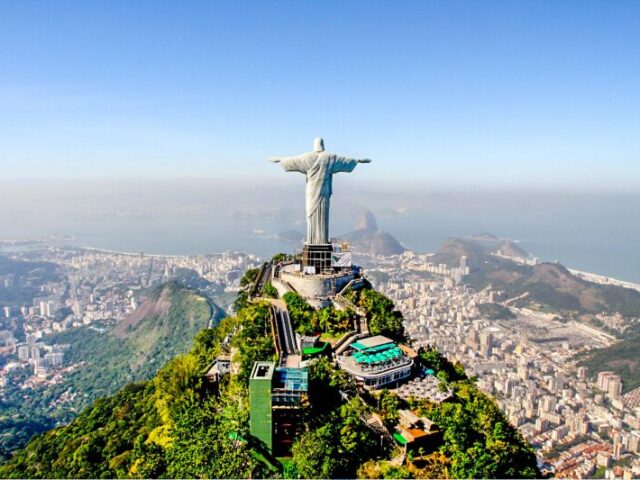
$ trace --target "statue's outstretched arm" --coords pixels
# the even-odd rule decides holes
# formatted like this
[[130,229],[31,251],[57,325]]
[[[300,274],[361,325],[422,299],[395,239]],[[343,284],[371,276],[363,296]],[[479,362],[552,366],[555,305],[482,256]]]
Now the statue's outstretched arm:
[[306,173],[308,167],[307,160],[303,154],[302,156],[282,157],[271,157],[270,160],[273,163],[280,163],[285,171],[297,171],[302,173]]
[[358,163],[369,163],[372,161],[369,159],[357,159],[340,156],[336,156],[333,168],[333,173],[344,172],[352,172]]

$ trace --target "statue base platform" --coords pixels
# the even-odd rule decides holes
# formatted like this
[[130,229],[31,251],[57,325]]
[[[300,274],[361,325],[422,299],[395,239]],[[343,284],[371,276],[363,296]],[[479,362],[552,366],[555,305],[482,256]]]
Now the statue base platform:
[[332,258],[333,248],[332,244],[304,244],[302,252],[302,264],[304,269],[311,269],[310,273],[315,274],[328,273],[332,273]]
[[309,304],[315,308],[321,308],[331,305],[335,296],[339,292],[351,281],[361,276],[360,270],[356,267],[352,268],[346,268],[333,270],[329,272],[317,274],[305,274],[302,270],[300,264],[290,264],[282,267],[272,281],[273,286],[278,290],[280,296],[284,295],[287,291],[295,291],[306,299]]

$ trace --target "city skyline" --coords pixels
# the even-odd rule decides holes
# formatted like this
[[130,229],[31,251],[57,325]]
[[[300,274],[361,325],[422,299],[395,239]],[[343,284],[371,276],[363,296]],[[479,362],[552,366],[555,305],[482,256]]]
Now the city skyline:
[[640,37],[633,23],[640,6],[631,2],[586,2],[576,3],[528,2],[505,4],[406,2],[387,9],[383,3],[307,3],[301,2],[188,4],[85,5],[75,2],[43,4],[21,2],[4,6],[0,86],[0,175],[5,179],[191,177],[238,177],[249,171],[256,177],[272,174],[266,160],[279,151],[306,151],[315,135],[325,137],[327,150],[356,156],[375,155],[377,165],[362,174],[362,182],[404,179],[392,171],[410,171],[412,181],[467,187],[623,190],[632,191],[640,185],[637,126],[640,101],[638,92]]

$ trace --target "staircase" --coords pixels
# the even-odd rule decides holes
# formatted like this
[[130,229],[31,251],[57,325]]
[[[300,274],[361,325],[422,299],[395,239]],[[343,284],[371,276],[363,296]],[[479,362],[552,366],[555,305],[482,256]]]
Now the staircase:
[[384,425],[381,419],[377,414],[373,413],[366,412],[361,416],[361,420],[366,424],[366,426],[370,429],[377,434],[382,436],[386,440],[390,442],[394,441],[393,437],[388,430]]

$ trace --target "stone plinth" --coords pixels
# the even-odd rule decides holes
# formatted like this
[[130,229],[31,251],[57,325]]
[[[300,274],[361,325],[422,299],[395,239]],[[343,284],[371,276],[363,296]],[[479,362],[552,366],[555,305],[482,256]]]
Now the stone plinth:
[[278,276],[278,280],[273,282],[277,289],[282,286],[298,293],[305,298],[310,305],[316,308],[320,308],[330,305],[336,294],[358,275],[357,271],[353,270],[331,273],[310,275],[306,274],[302,271],[297,271],[295,265],[288,265],[281,269]]

